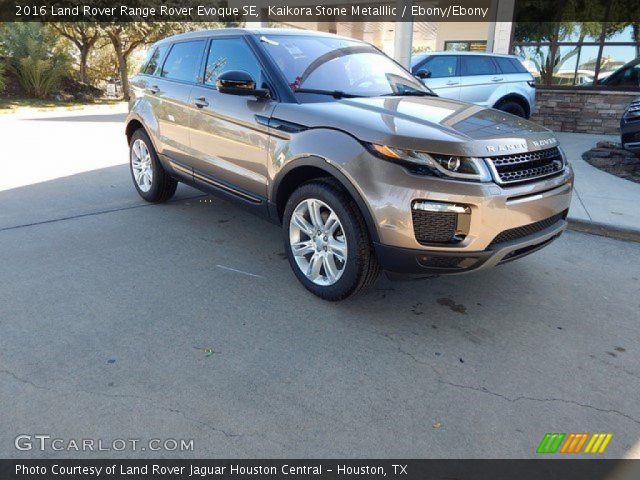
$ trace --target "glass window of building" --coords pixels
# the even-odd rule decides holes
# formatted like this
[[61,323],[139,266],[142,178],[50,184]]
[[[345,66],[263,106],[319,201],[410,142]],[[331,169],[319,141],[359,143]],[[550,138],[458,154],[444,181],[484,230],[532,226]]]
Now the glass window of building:
[[[520,56],[524,65],[534,76],[538,85],[542,87],[549,87],[638,89],[635,71],[640,55],[640,22],[618,22],[618,18],[627,0],[614,0],[610,2],[589,2],[590,8],[596,8],[588,15],[599,21],[579,22],[560,22],[528,21],[527,12],[516,12],[516,21],[512,49],[514,54]],[[565,4],[568,11],[564,12],[566,18],[579,18],[579,13],[572,12],[570,8],[579,8],[579,2],[569,1]],[[546,18],[554,18],[557,12],[546,12]]]

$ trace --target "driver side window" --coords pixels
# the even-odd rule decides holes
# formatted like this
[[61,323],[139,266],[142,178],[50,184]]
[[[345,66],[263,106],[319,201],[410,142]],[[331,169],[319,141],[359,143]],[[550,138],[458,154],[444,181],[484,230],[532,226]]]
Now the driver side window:
[[204,78],[204,84],[215,87],[218,77],[223,73],[230,71],[244,71],[250,74],[255,81],[259,89],[263,83],[263,79],[260,65],[250,48],[242,38],[223,38],[219,39],[212,39],[210,44]]
[[434,56],[426,62],[419,70],[425,69],[431,72],[430,78],[443,78],[457,76],[457,56],[442,56]]

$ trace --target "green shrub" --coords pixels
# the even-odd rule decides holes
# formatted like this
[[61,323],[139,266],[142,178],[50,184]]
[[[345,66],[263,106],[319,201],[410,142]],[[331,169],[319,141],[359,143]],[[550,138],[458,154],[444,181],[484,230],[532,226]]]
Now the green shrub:
[[2,35],[2,41],[5,53],[12,58],[6,64],[13,71],[27,94],[39,98],[47,97],[56,90],[62,79],[70,75],[70,59],[59,39],[45,25],[25,22],[26,23],[6,23]]
[[0,92],[1,94],[4,90],[5,86],[5,76],[4,78],[5,67],[4,60],[0,60]]
[[53,59],[44,59],[31,56],[16,59],[15,64],[15,71],[19,81],[27,94],[40,98],[44,98],[48,96],[59,86],[62,79],[69,74],[68,66],[59,62],[56,63]]

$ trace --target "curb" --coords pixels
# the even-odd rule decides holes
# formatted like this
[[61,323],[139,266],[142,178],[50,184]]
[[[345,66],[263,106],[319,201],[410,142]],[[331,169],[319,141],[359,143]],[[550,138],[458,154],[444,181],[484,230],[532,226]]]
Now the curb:
[[640,242],[640,230],[629,229],[609,224],[599,223],[572,219],[568,218],[568,229],[584,233],[622,240],[636,242]]

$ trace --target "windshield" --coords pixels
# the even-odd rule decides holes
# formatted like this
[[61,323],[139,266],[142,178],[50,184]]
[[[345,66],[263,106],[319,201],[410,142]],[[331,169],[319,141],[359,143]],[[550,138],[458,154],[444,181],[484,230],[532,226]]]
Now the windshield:
[[301,91],[309,90],[339,92],[352,96],[373,96],[401,94],[427,94],[431,92],[409,73],[389,58],[368,44],[341,38],[288,35],[269,35],[260,37],[265,49],[283,73],[293,91]]

